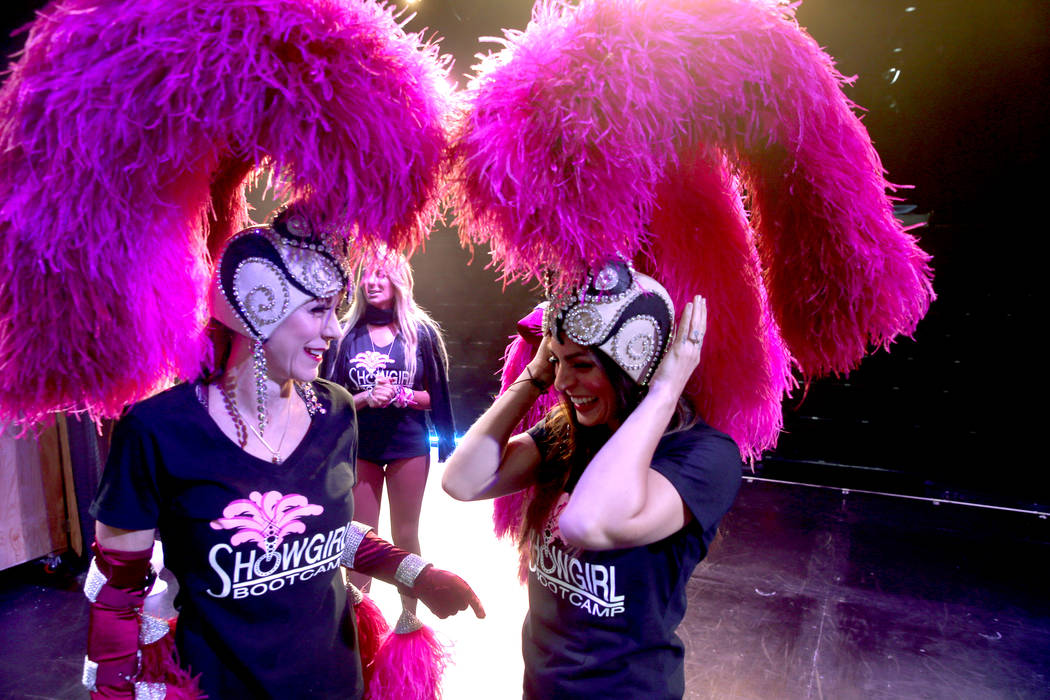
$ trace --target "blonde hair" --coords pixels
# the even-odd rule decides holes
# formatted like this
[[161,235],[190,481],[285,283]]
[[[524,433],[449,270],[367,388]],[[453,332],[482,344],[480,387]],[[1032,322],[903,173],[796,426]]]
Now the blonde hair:
[[346,328],[344,335],[349,334],[364,314],[367,304],[362,284],[363,277],[370,270],[378,268],[384,271],[391,284],[393,295],[394,323],[404,345],[406,369],[411,382],[416,373],[416,354],[418,346],[420,326],[426,326],[432,330],[438,346],[434,351],[442,358],[446,357],[444,342],[438,325],[428,313],[417,304],[414,298],[414,279],[411,267],[403,255],[391,252],[381,252],[371,261],[361,265],[355,276],[353,299],[345,320]]

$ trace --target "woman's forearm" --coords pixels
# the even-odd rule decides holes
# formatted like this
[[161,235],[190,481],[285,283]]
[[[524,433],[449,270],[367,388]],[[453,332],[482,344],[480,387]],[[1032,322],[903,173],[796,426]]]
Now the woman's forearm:
[[519,379],[494,401],[493,405],[476,421],[461,439],[453,455],[448,459],[442,482],[445,492],[459,500],[473,500],[483,496],[496,482],[506,447],[516,427],[540,395],[539,387],[530,382],[530,376],[524,371]]
[[368,407],[369,391],[365,390],[352,395],[355,408],[358,411]]
[[411,403],[408,404],[408,407],[419,410],[430,410],[431,406],[431,400],[430,393],[425,390],[414,390],[408,389],[411,397]]
[[572,544],[589,549],[605,549],[639,545],[655,541],[669,535],[685,524],[691,516],[673,485],[651,467],[656,448],[674,414],[678,400],[699,362],[707,315],[705,299],[698,295],[683,308],[676,335],[650,382],[647,395],[588,464],[559,521],[560,528]]
[[656,448],[674,413],[678,396],[663,388],[654,385],[648,394],[598,452],[586,468],[560,517],[560,528],[570,541],[586,548],[606,548],[634,543],[628,541],[637,531],[636,522],[652,504],[651,465]]

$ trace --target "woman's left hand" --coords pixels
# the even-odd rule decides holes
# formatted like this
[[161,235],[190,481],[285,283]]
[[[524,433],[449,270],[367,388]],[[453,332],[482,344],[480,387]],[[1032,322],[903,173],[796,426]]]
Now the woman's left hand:
[[706,332],[707,316],[706,300],[697,294],[692,301],[686,304],[680,319],[676,336],[650,382],[650,388],[665,387],[676,396],[681,395],[689,379],[699,363],[703,341]]

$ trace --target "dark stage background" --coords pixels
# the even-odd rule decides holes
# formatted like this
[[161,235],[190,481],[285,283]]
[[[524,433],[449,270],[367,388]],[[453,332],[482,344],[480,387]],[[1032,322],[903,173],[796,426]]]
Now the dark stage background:
[[[912,218],[928,224],[916,232],[924,249],[933,254],[938,298],[915,336],[873,356],[847,377],[823,379],[785,402],[786,429],[776,450],[754,468],[760,476],[1042,510],[1050,508],[1050,485],[1042,459],[1042,411],[1036,402],[1046,390],[1036,329],[1043,325],[1042,294],[1036,293],[1042,262],[1036,250],[1036,208],[1044,196],[1046,178],[1036,175],[1047,156],[1047,87],[1050,83],[1050,4],[1042,0],[805,0],[798,12],[799,20],[837,60],[842,73],[859,76],[849,95],[868,111],[865,120],[892,181],[914,186],[901,192]],[[418,299],[444,326],[453,363],[452,378],[458,428],[462,431],[485,408],[498,385],[495,373],[502,348],[516,321],[539,297],[519,285],[502,290],[482,247],[469,253],[460,247],[454,230],[437,228],[424,250],[414,258]],[[455,75],[468,72],[476,52],[489,49],[476,38],[500,34],[501,27],[524,28],[532,3],[519,0],[421,0],[409,28],[429,27],[456,58]],[[4,26],[10,30],[30,18],[38,2],[5,9]],[[19,47],[4,31],[5,56]]]

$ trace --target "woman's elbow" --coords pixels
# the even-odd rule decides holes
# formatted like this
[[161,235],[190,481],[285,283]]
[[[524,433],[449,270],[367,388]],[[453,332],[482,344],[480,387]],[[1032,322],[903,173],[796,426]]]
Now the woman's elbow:
[[583,509],[574,509],[566,508],[560,516],[558,527],[563,539],[571,546],[594,551],[613,549],[617,546],[606,525],[601,519],[593,514],[586,513]]
[[458,501],[474,501],[484,498],[483,494],[486,484],[477,482],[477,476],[472,474],[469,470],[459,470],[460,455],[454,454],[447,463],[446,469],[442,476],[442,489],[452,498]]
[[475,494],[464,483],[446,470],[442,478],[442,487],[446,494],[458,501],[469,501],[474,500]]

